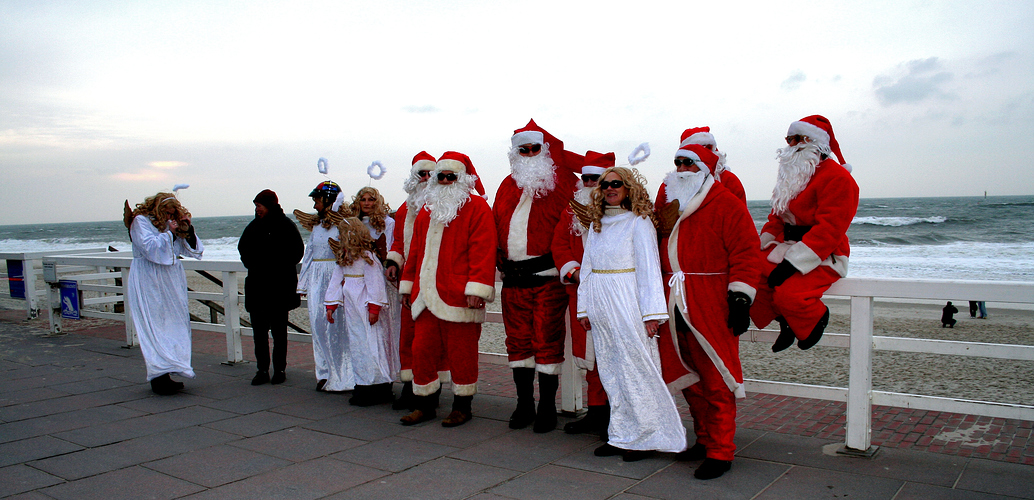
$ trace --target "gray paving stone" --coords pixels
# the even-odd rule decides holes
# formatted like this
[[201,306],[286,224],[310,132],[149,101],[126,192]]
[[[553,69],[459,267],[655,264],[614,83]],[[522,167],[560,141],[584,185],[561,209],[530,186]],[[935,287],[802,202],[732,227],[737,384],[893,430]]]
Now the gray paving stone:
[[546,499],[562,498],[566,500],[597,499],[609,498],[634,484],[634,480],[626,478],[557,466],[547,465],[491,489],[490,493],[521,500]]
[[264,411],[253,413],[205,424],[208,427],[246,437],[252,437],[292,427],[303,425],[311,422],[311,420]]
[[226,445],[217,445],[149,463],[145,467],[159,472],[211,488],[277,469],[289,465],[289,461]]
[[744,499],[751,498],[771,484],[791,467],[787,465],[749,459],[735,458],[731,470],[719,478],[704,481],[696,479],[693,475],[700,462],[675,462],[629,489],[629,493],[655,498],[672,500],[689,498],[724,499]]
[[202,490],[200,486],[140,467],[131,467],[47,488],[41,492],[56,499],[81,500],[126,500],[149,499],[159,500],[176,498]]
[[85,380],[81,380],[64,384],[49,386],[54,389],[72,394],[83,394],[101,391],[138,384],[118,379],[104,376]]
[[1022,498],[1034,498],[1034,467],[1017,464],[1005,463],[979,459],[971,459],[956,486],[957,489],[976,491]]
[[399,436],[463,448],[467,448],[512,431],[508,426],[507,422],[480,418],[475,415],[473,419],[459,427],[447,428],[441,426],[441,419],[448,414],[439,410],[439,418],[411,427],[398,426],[405,431]]
[[894,500],[997,500],[1002,498],[1001,495],[977,492],[969,490],[955,489],[923,484],[911,483],[906,483],[894,498]]
[[230,444],[234,446],[295,462],[301,462],[327,456],[365,444],[365,441],[315,431],[298,427],[293,427],[251,438],[236,441]]
[[396,474],[384,477],[341,492],[327,498],[334,499],[350,499],[361,498],[365,500],[383,499],[388,500],[410,499],[431,500],[464,498],[504,482],[518,474],[514,471],[446,458],[440,458]]
[[300,402],[311,399],[314,395],[296,388],[273,387],[259,386],[258,389],[269,389],[267,390],[250,390],[254,388],[250,385],[236,388],[238,396],[206,403],[205,407],[242,414],[247,414],[267,410],[281,406]]
[[395,436],[373,441],[332,455],[332,458],[392,472],[399,472],[458,450],[458,448]]
[[348,405],[347,399],[339,395],[327,393],[320,393],[313,399],[302,402],[289,404],[272,408],[268,411],[282,414],[314,420],[321,420],[354,411],[357,407]]
[[308,429],[352,438],[367,441],[372,441],[407,432],[410,428],[403,426],[399,423],[394,423],[377,420],[371,420],[359,417],[353,412],[306,424],[302,426]]
[[6,442],[49,434],[54,434],[74,429],[79,429],[110,422],[123,420],[140,416],[142,413],[138,411],[113,405],[98,407],[44,416],[31,419],[5,423],[0,426],[0,442]]
[[[520,471],[528,471],[576,452],[597,441],[596,436],[576,435],[563,435],[557,431],[540,434],[525,430],[506,433],[449,455],[450,457]],[[513,452],[519,449],[520,453]]]
[[192,406],[206,405],[214,400],[184,392],[180,392],[174,396],[161,396],[153,393],[147,397],[134,400],[118,404],[120,406],[146,413],[159,413]]
[[[100,446],[139,437],[230,418],[235,414],[208,408],[201,406],[178,409],[161,413],[141,416],[116,422],[101,424],[54,434],[54,436],[63,439],[88,447]],[[170,399],[177,396],[165,396]]]
[[759,500],[786,499],[836,498],[849,498],[853,500],[891,500],[904,484],[901,480],[798,466],[794,466],[779,478],[763,492],[755,498]]
[[187,497],[192,500],[202,500],[206,499],[221,500],[237,498],[263,499],[302,500],[321,498],[382,477],[387,473],[382,471],[325,458],[291,465],[265,474],[258,475]]
[[68,392],[59,391],[49,387],[37,387],[35,388],[4,392],[0,392],[0,407],[4,407],[29,403],[68,396]]
[[41,436],[23,440],[0,444],[0,468],[20,463],[70,453],[83,449],[82,447],[66,441],[61,440],[48,436]]
[[60,478],[32,468],[25,465],[20,464],[7,467],[0,468],[0,497],[4,497],[21,493],[57,484],[63,482]]
[[642,479],[669,465],[673,460],[674,454],[657,454],[650,458],[635,462],[624,462],[620,456],[608,457],[596,457],[592,451],[603,444],[597,440],[589,445],[552,463],[557,465],[592,472],[634,479]]

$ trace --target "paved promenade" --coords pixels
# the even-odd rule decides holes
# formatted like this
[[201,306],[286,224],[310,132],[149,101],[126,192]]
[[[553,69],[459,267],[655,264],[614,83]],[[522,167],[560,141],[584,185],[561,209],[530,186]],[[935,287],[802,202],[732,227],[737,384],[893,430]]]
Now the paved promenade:
[[[833,454],[843,437],[843,405],[833,402],[752,394],[740,404],[737,457],[730,472],[715,481],[698,481],[691,474],[699,462],[676,462],[669,453],[631,464],[617,457],[597,458],[591,453],[600,443],[593,437],[508,429],[506,421],[514,403],[508,368],[483,364],[480,394],[474,398],[474,420],[460,428],[444,429],[437,420],[408,428],[397,423],[401,413],[384,406],[358,408],[347,405],[347,395],[316,393],[311,372],[311,346],[292,343],[287,384],[250,387],[254,364],[223,365],[225,346],[220,335],[196,334],[193,363],[197,376],[180,395],[164,397],[151,394],[138,349],[123,349],[121,325],[66,322],[68,334],[52,337],[35,322],[19,321],[20,310],[0,313],[0,497],[35,499],[243,498],[528,499],[622,499],[747,498],[947,499],[1034,498],[1034,446],[1030,422],[888,408],[874,408],[874,444],[883,444],[875,459],[851,458]],[[443,396],[442,417],[452,400]]]

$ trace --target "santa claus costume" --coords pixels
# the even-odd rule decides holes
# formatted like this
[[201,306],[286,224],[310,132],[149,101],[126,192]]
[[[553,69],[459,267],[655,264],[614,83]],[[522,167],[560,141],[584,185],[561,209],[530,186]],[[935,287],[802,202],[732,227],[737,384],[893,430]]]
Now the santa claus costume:
[[[423,206],[429,179],[436,167],[436,159],[425,151],[421,151],[412,160],[410,175],[406,180],[403,187],[408,195],[405,203],[395,212],[394,219],[392,244],[385,263],[388,270],[389,281],[397,282],[410,251],[416,218]],[[415,410],[412,388],[413,373],[412,345],[414,334],[414,319],[407,309],[400,316],[400,332],[398,353],[400,365],[399,377],[403,384],[401,392],[393,405],[393,409],[402,409]],[[439,380],[443,383],[449,382],[451,377],[448,371],[447,358],[443,356],[440,361],[439,372]],[[440,389],[435,394],[440,394]]]
[[[730,467],[735,450],[736,399],[745,397],[738,338],[749,326],[748,310],[756,292],[754,286],[760,273],[759,240],[751,217],[744,203],[712,177],[719,158],[704,146],[692,144],[679,149],[675,157],[691,161],[696,171],[673,172],[666,177],[668,203],[678,199],[681,212],[662,252],[663,265],[670,268],[668,310],[672,318],[664,345],[675,349],[678,365],[668,366],[668,371],[680,371],[696,381],[683,391],[694,419],[694,432],[698,441],[683,458],[705,460],[695,474],[700,479],[710,479],[721,476]],[[671,357],[665,356],[662,362],[672,363]]]
[[[563,431],[570,434],[597,433],[605,436],[609,420],[609,403],[596,367],[592,338],[577,320],[577,291],[585,241],[588,236],[586,227],[569,206],[564,212],[556,226],[551,249],[554,261],[561,275],[561,281],[566,287],[569,299],[568,305],[571,335],[571,349],[575,364],[586,371],[588,413],[580,420],[566,424]],[[583,179],[577,183],[573,201],[584,206],[591,204],[591,193],[599,178],[606,169],[615,165],[615,153],[601,153],[587,151],[581,171]]]
[[[497,191],[493,210],[497,232],[498,256],[497,265],[503,277],[502,306],[509,364],[512,369],[518,400],[509,424],[515,430],[533,423],[535,432],[549,432],[557,427],[555,399],[564,352],[564,312],[569,301],[550,252],[555,227],[573,194],[577,173],[581,166],[581,156],[564,150],[563,143],[531,121],[524,127],[513,132],[510,154],[511,174],[504,179]],[[536,412],[534,398],[534,381],[536,370],[539,374],[539,407]]]
[[706,147],[719,158],[714,170],[713,177],[718,181],[746,205],[746,199],[745,191],[741,182],[735,174],[728,170],[726,163],[726,152],[718,150],[715,138],[711,133],[708,126],[686,129],[682,134],[681,139],[680,148],[692,144],[702,145]]
[[490,208],[484,198],[469,191],[474,187],[481,194],[484,190],[468,157],[461,153],[447,152],[437,161],[436,174],[439,183],[428,187],[427,203],[416,219],[410,253],[403,270],[400,291],[410,305],[415,324],[413,347],[413,394],[418,398],[417,409],[402,419],[403,424],[410,425],[434,418],[435,412],[429,397],[440,388],[439,361],[445,354],[451,368],[454,396],[453,411],[441,424],[447,427],[460,425],[472,419],[471,402],[477,390],[478,368],[478,343],[485,316],[485,303],[493,301],[495,292],[495,228]]
[[786,349],[797,339],[799,348],[808,349],[819,341],[828,321],[829,311],[820,298],[835,281],[847,275],[850,250],[847,232],[858,208],[859,190],[844,159],[829,120],[819,115],[812,115],[790,124],[787,138],[788,146],[777,151],[780,165],[772,200],[772,211],[761,231],[760,242],[765,259],[756,302],[750,311],[753,322],[762,329],[774,319],[780,323],[780,335],[772,348],[775,353]]

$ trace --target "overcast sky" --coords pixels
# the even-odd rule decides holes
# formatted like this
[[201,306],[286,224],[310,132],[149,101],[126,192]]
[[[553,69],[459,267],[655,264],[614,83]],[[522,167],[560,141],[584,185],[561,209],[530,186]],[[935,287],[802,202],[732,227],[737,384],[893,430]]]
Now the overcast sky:
[[[307,193],[325,177],[316,170],[318,158],[328,158],[331,178],[351,193],[372,182],[395,208],[405,199],[401,186],[414,153],[456,150],[469,155],[491,194],[509,170],[506,154],[512,132],[532,118],[575,151],[615,151],[620,164],[640,142],[649,142],[653,155],[640,166],[654,192],[668,170],[683,129],[708,124],[751,199],[768,199],[775,179],[775,155],[790,122],[814,113],[828,116],[864,198],[1033,194],[1034,185],[1034,2],[914,1],[670,2],[487,2],[483,1],[227,2],[0,1],[0,224],[118,220],[124,198],[134,203],[180,182],[192,185],[179,196],[196,217],[249,214],[257,191],[274,188],[286,210],[312,209]],[[388,167],[385,178],[373,182],[365,172],[375,159]]]

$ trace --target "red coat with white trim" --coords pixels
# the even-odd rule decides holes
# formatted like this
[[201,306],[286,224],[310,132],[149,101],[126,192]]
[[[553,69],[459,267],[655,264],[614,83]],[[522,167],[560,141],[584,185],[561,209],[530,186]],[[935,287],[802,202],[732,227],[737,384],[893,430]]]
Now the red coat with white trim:
[[[530,210],[518,210],[524,190],[518,187],[512,176],[507,176],[502,182],[497,191],[493,211],[497,234],[497,244],[500,260],[524,260],[532,256],[540,256],[550,252],[555,226],[572,198],[577,178],[567,170],[557,166],[555,170],[557,178],[554,189],[544,197],[531,200]],[[510,241],[511,224],[523,225],[526,229],[517,234],[518,240]]]
[[467,295],[478,296],[491,303],[495,293],[495,228],[490,207],[482,197],[472,194],[454,219],[446,225],[432,221],[428,209],[422,209],[416,218],[410,252],[404,267],[399,290],[400,294],[410,294],[412,314],[415,320],[425,308],[442,320],[454,322],[481,323],[485,321],[485,309],[467,309]]
[[[787,213],[780,215],[770,214],[767,222],[761,230],[760,241],[769,262],[777,264],[785,258],[801,272],[806,274],[821,265],[832,267],[841,277],[846,276],[850,249],[847,231],[857,211],[859,196],[858,186],[849,172],[833,159],[829,158],[819,164],[807,186],[789,203]],[[800,241],[795,243],[784,242],[784,224],[812,226]]]
[[409,203],[403,203],[401,207],[396,211],[394,218],[395,222],[393,234],[393,241],[392,246],[387,255],[387,260],[394,262],[399,266],[400,270],[404,267],[406,257],[408,253],[412,238],[415,220],[419,212],[411,214],[409,211]]
[[580,224],[569,208],[564,210],[555,228],[553,237],[552,252],[555,265],[560,271],[561,282],[566,285],[567,291],[570,297],[569,304],[571,315],[570,329],[571,333],[571,345],[572,355],[576,358],[575,365],[588,370],[594,367],[594,356],[591,351],[587,353],[587,334],[575,317],[577,306],[577,284],[566,281],[565,276],[575,268],[580,268],[584,250],[585,233],[578,235],[572,234],[571,223]]
[[721,172],[719,182],[729,190],[734,195],[742,201],[746,206],[747,200],[745,190],[741,182],[735,174],[728,170]]

